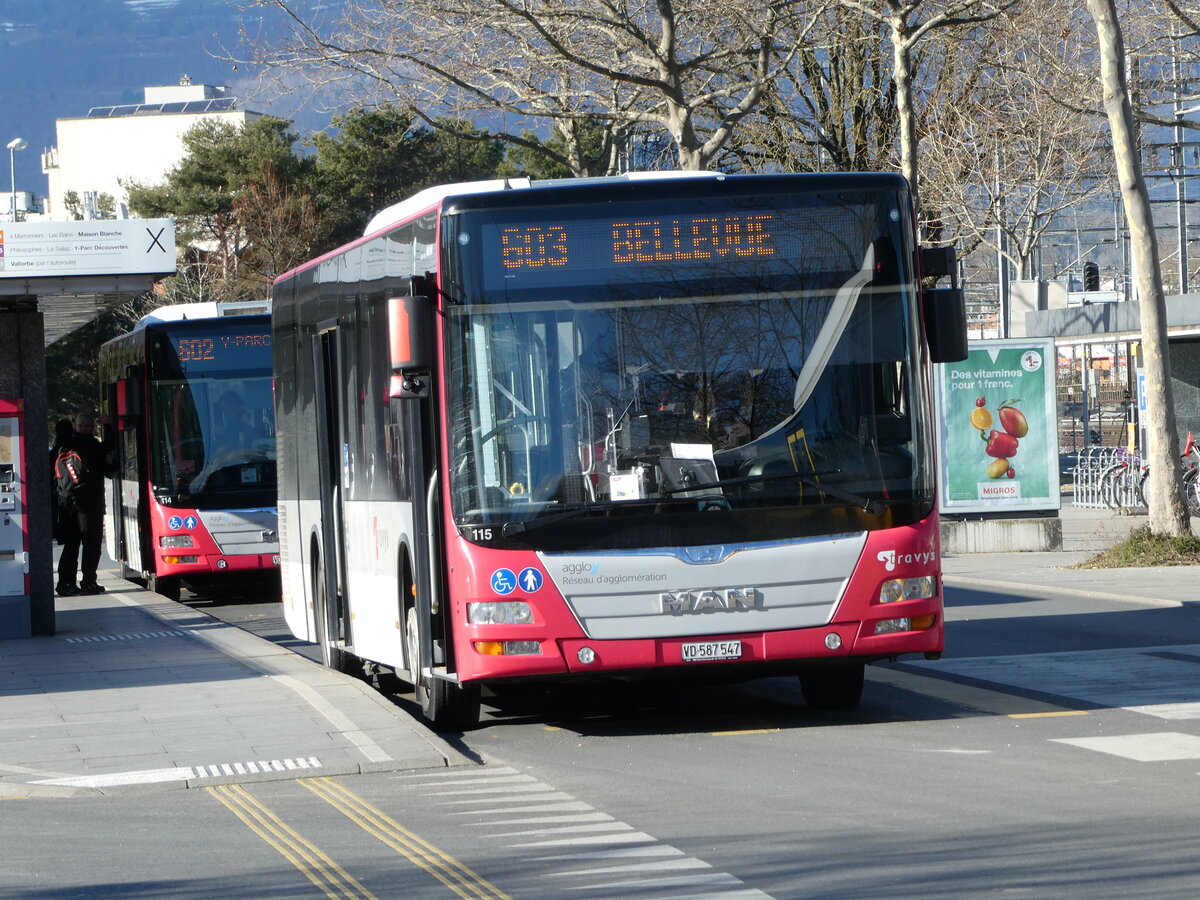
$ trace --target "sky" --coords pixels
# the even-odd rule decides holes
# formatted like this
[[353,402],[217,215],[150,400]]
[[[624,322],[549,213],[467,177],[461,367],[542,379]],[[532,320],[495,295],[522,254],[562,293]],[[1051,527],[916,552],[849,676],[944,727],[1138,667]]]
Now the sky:
[[15,162],[16,188],[45,196],[48,182],[41,170],[41,153],[55,144],[55,119],[85,116],[91,107],[142,102],[144,86],[175,84],[186,74],[194,82],[229,86],[247,108],[295,119],[302,134],[325,126],[312,115],[261,96],[257,80],[217,57],[223,47],[236,47],[241,13],[235,0],[0,0],[0,150],[17,136],[27,141],[27,148],[0,160],[0,191],[10,189],[10,160]]

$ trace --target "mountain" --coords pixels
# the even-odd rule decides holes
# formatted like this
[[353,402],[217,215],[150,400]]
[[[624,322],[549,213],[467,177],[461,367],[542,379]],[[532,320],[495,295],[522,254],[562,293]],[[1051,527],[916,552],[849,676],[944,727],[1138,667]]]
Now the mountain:
[[[249,108],[295,119],[302,133],[324,126],[313,115],[286,108],[274,108],[267,98],[249,99],[258,82],[215,56],[225,47],[237,47],[240,21],[245,15],[257,31],[259,15],[241,12],[238,0],[0,0],[0,152],[16,136],[27,140],[28,148],[15,154],[16,188],[46,195],[47,181],[41,170],[41,151],[56,144],[55,119],[85,116],[91,107],[142,102],[144,86],[174,84],[187,74],[193,82],[230,86]],[[9,159],[0,161],[0,190],[9,190]]]

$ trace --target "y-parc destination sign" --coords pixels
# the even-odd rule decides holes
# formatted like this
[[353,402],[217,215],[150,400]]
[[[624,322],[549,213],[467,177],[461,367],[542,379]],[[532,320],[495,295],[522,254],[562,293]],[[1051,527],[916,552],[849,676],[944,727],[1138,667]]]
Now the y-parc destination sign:
[[175,232],[173,219],[125,219],[60,222],[7,223],[0,227],[0,279],[35,279],[80,276],[129,275],[170,273],[175,271]]

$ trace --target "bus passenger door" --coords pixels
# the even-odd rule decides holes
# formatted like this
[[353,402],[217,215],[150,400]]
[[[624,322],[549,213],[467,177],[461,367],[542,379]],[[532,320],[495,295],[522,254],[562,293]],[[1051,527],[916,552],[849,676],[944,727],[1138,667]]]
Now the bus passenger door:
[[142,426],[141,381],[134,377],[125,377],[110,387],[109,408],[115,412],[111,417],[116,439],[117,470],[111,482],[109,510],[106,517],[111,528],[106,529],[109,556],[122,565],[124,576],[137,575],[144,571],[142,545],[144,536],[150,540],[147,487],[148,475],[142,462],[139,442],[145,439]]
[[342,388],[346,383],[342,332],[334,319],[319,325],[314,345],[316,384],[317,451],[320,489],[321,539],[319,564],[311,574],[316,581],[313,594],[316,635],[326,665],[340,667],[344,660],[342,649],[350,642],[348,607],[346,600],[343,500],[349,477],[348,439],[345,433]]

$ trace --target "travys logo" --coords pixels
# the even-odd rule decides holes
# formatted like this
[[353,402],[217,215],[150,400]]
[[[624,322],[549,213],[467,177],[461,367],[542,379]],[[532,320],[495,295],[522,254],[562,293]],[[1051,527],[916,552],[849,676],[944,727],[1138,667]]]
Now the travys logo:
[[899,554],[894,550],[885,550],[877,553],[877,560],[883,563],[887,572],[895,571],[897,564],[906,564],[904,565],[931,563],[935,560],[936,554],[932,551],[904,554]]

